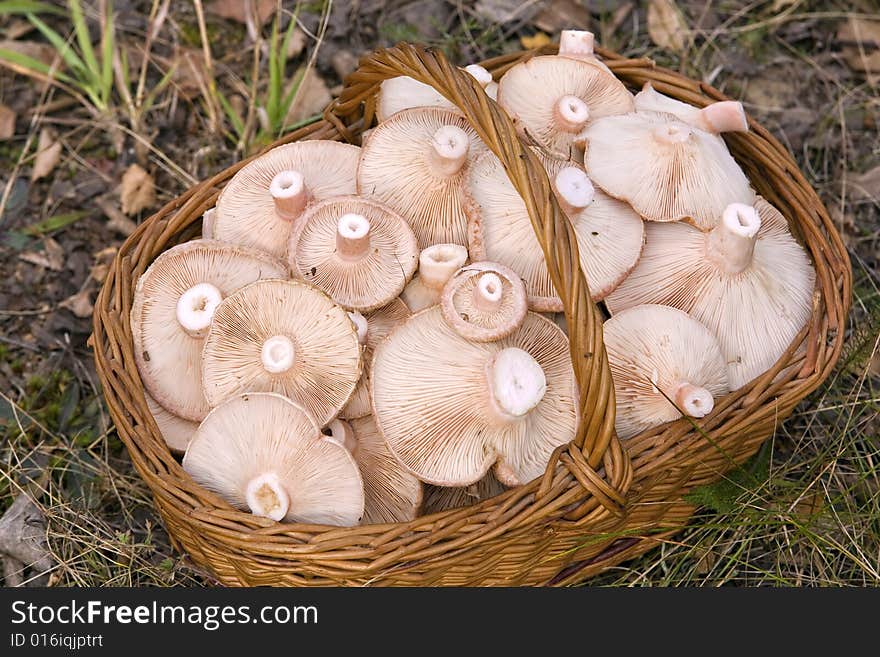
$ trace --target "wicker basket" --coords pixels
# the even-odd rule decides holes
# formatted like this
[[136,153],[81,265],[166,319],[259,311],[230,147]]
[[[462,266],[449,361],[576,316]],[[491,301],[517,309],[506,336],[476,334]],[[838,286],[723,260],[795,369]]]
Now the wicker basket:
[[[621,443],[614,433],[614,393],[602,338],[602,315],[592,302],[578,262],[576,241],[569,223],[560,212],[541,164],[517,137],[510,120],[473,81],[437,53],[404,43],[364,58],[322,120],[287,136],[282,142],[321,138],[358,142],[362,131],[371,125],[378,84],[386,78],[404,74],[434,86],[463,111],[481,138],[499,157],[526,204],[569,322],[572,360],[581,392],[582,421],[574,441],[555,452],[543,477],[474,506],[421,517],[406,523],[343,528],[279,523],[234,510],[220,498],[196,485],[167,449],[148,410],[134,357],[129,316],[135,281],[161,251],[199,234],[202,212],[213,206],[220,189],[245,162],[240,163],[187,191],[144,222],[122,246],[96,302],[93,342],[97,367],[111,415],[137,469],[151,489],[159,511],[176,545],[227,585],[553,585],[575,583],[645,551],[681,529],[694,510],[681,497],[691,487],[715,480],[751,455],[795,406],[827,377],[839,356],[851,291],[851,272],[846,252],[822,204],[784,148],[766,130],[751,121],[751,132],[729,136],[727,143],[758,191],[781,210],[812,256],[817,274],[812,320],[773,369],[748,386],[719,400],[711,414],[699,421],[699,431],[687,419],[664,425]],[[610,69],[635,89],[649,79],[658,91],[699,106],[725,97],[716,89],[654,66],[650,60],[631,60],[600,50]],[[497,78],[518,60],[554,51],[550,48],[506,56],[483,63]]]

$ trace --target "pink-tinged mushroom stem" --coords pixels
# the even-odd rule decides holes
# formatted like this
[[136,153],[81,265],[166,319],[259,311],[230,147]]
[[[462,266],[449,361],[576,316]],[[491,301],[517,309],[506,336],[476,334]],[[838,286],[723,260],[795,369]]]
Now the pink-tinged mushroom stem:
[[594,34],[588,31],[574,30],[563,30],[560,35],[559,51],[559,55],[578,59],[591,58],[595,58],[594,49]]
[[282,171],[274,176],[270,184],[269,191],[273,198],[277,215],[284,221],[293,221],[299,217],[310,199],[302,174],[296,171]]
[[744,204],[734,203],[727,206],[722,215],[721,222],[707,234],[707,256],[724,272],[732,275],[744,271],[752,262],[755,245],[761,224],[760,218],[756,210],[751,206]]
[[368,323],[365,317],[358,312],[348,312],[348,316],[352,321],[356,329],[359,344],[363,345],[366,344],[368,335]]
[[440,244],[431,246],[421,251],[419,258],[419,267],[418,271],[419,279],[425,286],[436,289],[441,289],[457,270],[464,265],[468,256],[467,249],[461,245],[451,244]]
[[280,521],[286,516],[290,502],[289,495],[282,486],[277,475],[271,472],[259,475],[250,480],[246,486],[245,497],[249,508],[254,515],[269,518],[276,521]]
[[576,96],[570,95],[565,95],[558,99],[554,107],[553,118],[560,130],[571,133],[578,133],[585,127],[590,115],[587,104],[581,99]]
[[261,361],[264,368],[267,372],[274,374],[280,374],[286,372],[293,366],[295,359],[295,347],[293,341],[285,335],[277,335],[266,340],[263,345],[261,351]]
[[343,215],[339,220],[337,226],[336,240],[337,254],[341,259],[348,261],[359,261],[369,253],[370,245],[370,233],[371,225],[367,218],[359,214],[349,213]]
[[465,71],[475,78],[480,85],[485,89],[489,84],[493,82],[493,78],[491,73],[487,69],[480,65],[476,64],[472,64],[465,67]]
[[487,364],[486,371],[489,394],[490,408],[496,420],[502,423],[516,422],[537,406],[546,392],[546,377],[540,365],[527,351],[514,347],[508,347],[498,352]]
[[698,114],[700,126],[707,131],[712,133],[731,132],[748,132],[748,121],[742,103],[735,101],[720,101],[711,104],[700,110]]
[[469,142],[467,134],[460,127],[448,125],[442,127],[436,131],[431,140],[430,163],[436,175],[450,177],[460,172],[466,161],[469,149]]
[[[324,439],[335,443],[345,448],[349,453],[353,454],[358,444],[353,430],[349,423],[339,419],[334,419],[326,426]],[[325,434],[329,431],[329,435]]]
[[215,310],[222,300],[222,295],[219,289],[208,283],[200,283],[188,289],[179,297],[176,307],[176,317],[178,322],[187,334],[195,338],[202,338],[206,336]]
[[655,128],[653,134],[655,139],[662,144],[675,145],[686,142],[690,137],[692,133],[691,128],[684,124],[680,123],[660,124]]
[[559,171],[554,180],[554,185],[558,201],[564,212],[569,215],[575,215],[590,205],[594,198],[595,191],[591,181],[584,171],[576,167],[566,167]]
[[685,415],[697,418],[701,418],[710,413],[714,406],[714,398],[710,391],[703,387],[694,385],[687,382],[683,382],[676,385],[670,396],[676,407],[682,411]]
[[487,313],[496,312],[501,308],[503,295],[503,285],[500,277],[493,273],[489,272],[484,274],[478,279],[477,284],[474,288],[473,293],[474,306],[479,310]]

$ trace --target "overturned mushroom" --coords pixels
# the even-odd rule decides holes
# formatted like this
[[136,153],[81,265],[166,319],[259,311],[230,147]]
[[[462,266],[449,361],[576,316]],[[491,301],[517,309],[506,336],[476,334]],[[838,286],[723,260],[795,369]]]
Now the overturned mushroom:
[[332,299],[345,308],[365,312],[383,306],[398,296],[412,276],[418,263],[419,250],[415,235],[402,217],[381,203],[354,196],[331,198],[313,206],[301,217],[291,235],[288,252],[288,262],[294,277],[310,282],[326,292]]
[[728,366],[728,379],[732,389],[737,389],[770,368],[783,353],[810,317],[815,272],[806,254],[790,233],[785,217],[760,196],[754,206],[732,204],[726,208],[717,227],[706,234],[684,223],[651,223],[647,225],[647,243],[639,264],[630,275],[605,301],[612,315],[635,305],[650,303],[672,306],[684,311],[703,324],[718,337]]
[[486,476],[475,483],[465,487],[448,487],[425,484],[421,515],[425,515],[472,505],[493,497],[505,491],[505,486],[500,483],[490,471]]
[[443,289],[448,280],[468,261],[468,250],[463,246],[455,244],[437,244],[422,250],[419,256],[419,265],[418,272],[401,294],[401,298],[413,313],[440,302]]
[[712,103],[701,109],[659,93],[655,90],[650,82],[646,82],[642,90],[634,97],[636,111],[664,112],[674,115],[680,120],[690,125],[711,133],[717,134],[723,132],[748,132],[748,121],[742,103],[735,101],[719,101]]
[[270,278],[285,279],[288,275],[286,266],[263,252],[209,240],[192,240],[161,253],[138,280],[131,312],[131,324],[136,364],[146,389],[157,402],[176,415],[191,421],[201,421],[210,408],[204,395],[201,382],[201,360],[203,344],[215,310],[224,297],[257,280]]
[[234,395],[244,392],[272,392],[284,395],[301,405],[322,425],[335,417],[351,396],[361,373],[360,347],[355,326],[346,312],[316,287],[301,282],[276,280],[252,284],[225,299],[217,308],[204,348],[202,378],[207,401],[213,407]]
[[714,399],[728,392],[727,367],[717,339],[706,327],[682,311],[666,306],[646,304],[630,308],[615,315],[604,323],[603,334],[615,389],[616,407],[615,425],[619,438],[629,438],[644,430],[680,418],[683,414],[695,418],[701,418],[712,412]]
[[[399,76],[384,80],[381,84],[377,100],[376,113],[378,121],[382,122],[399,111],[419,107],[436,107],[454,110],[455,106],[431,86],[420,82],[408,76]],[[476,79],[481,86],[489,92],[488,87],[493,84],[492,75],[483,67],[476,64],[465,66],[464,70]]]
[[181,454],[185,451],[187,446],[198,427],[198,423],[180,417],[168,411],[152,398],[149,393],[145,393],[148,408],[156,423],[162,437],[171,452]]
[[493,341],[511,334],[522,324],[527,312],[526,291],[519,276],[507,267],[493,262],[478,262],[463,267],[445,284],[441,300],[441,309],[444,318],[457,333],[466,339],[480,342]]
[[319,428],[306,410],[284,396],[267,393],[248,393],[232,397],[209,413],[196,432],[183,458],[183,467],[199,485],[216,493],[236,508],[278,521],[348,526],[357,525],[364,513],[363,483],[358,467],[350,453],[338,444],[321,439]]
[[478,343],[465,340],[447,325],[438,306],[417,313],[392,332],[376,349],[372,366],[373,378],[372,400],[376,424],[395,457],[423,482],[446,486],[466,486],[479,480],[494,466],[495,476],[506,485],[522,485],[543,473],[553,449],[573,439],[578,419],[576,387],[567,338],[552,322],[530,312],[521,327],[509,336],[493,342]]
[[355,193],[355,177],[360,151],[358,147],[327,140],[307,140],[278,146],[253,160],[236,173],[220,193],[213,217],[212,234],[215,239],[257,248],[278,257],[284,257],[293,223],[310,203],[335,196]]

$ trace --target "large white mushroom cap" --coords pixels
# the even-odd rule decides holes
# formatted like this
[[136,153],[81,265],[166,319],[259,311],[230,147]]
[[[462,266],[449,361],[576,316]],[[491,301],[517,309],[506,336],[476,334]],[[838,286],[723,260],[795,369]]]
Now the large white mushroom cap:
[[748,121],[742,103],[735,101],[718,101],[710,104],[704,108],[699,108],[657,92],[650,82],[646,82],[641,90],[634,98],[636,111],[648,111],[669,113],[675,115],[679,120],[711,133],[717,134],[723,132],[748,132]]

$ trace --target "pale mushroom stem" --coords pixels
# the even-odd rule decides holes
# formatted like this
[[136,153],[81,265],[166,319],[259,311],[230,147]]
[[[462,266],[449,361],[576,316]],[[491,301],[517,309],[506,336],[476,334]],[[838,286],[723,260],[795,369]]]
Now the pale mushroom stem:
[[686,142],[690,137],[692,133],[691,128],[684,124],[676,122],[677,123],[660,124],[654,131],[654,138],[661,143],[671,145],[676,145]]
[[711,104],[700,110],[698,114],[701,127],[711,133],[732,132],[748,132],[748,121],[742,103],[735,101],[719,101]]
[[554,107],[553,116],[555,122],[560,130],[571,133],[578,133],[585,127],[590,115],[587,104],[581,99],[576,96],[570,95],[565,95],[558,99]]
[[722,216],[721,222],[707,234],[707,255],[724,272],[732,275],[744,271],[752,262],[755,245],[761,224],[760,218],[756,210],[751,206],[738,203],[734,203],[727,206]]
[[503,285],[500,277],[493,273],[489,272],[482,275],[479,279],[473,291],[473,298],[474,306],[482,312],[490,313],[496,312],[501,308],[503,297]]
[[685,381],[677,385],[670,396],[676,407],[682,411],[685,415],[697,418],[701,418],[710,413],[714,406],[714,399],[712,393],[704,387],[698,386]]
[[522,418],[538,405],[546,391],[546,377],[540,365],[527,351],[514,347],[509,347],[498,352],[489,362],[486,369],[489,398],[489,406],[497,421],[504,423],[514,422]]
[[219,289],[208,283],[198,283],[187,290],[179,297],[176,307],[176,317],[178,322],[187,334],[195,338],[202,338],[206,336],[215,310],[222,300],[222,295]]
[[431,141],[430,164],[435,174],[442,177],[450,177],[456,175],[462,168],[466,162],[469,149],[469,142],[467,134],[462,129],[455,126],[444,126],[436,131]]
[[463,265],[467,255],[466,249],[460,245],[448,244],[430,246],[420,253],[418,274],[420,280],[425,286],[436,289],[441,289],[456,271]]
[[358,342],[362,345],[366,344],[368,335],[368,323],[365,317],[358,312],[348,312],[349,317],[355,326],[357,332]]
[[561,31],[558,55],[581,59],[590,58],[594,58],[594,34],[588,31],[572,30],[565,30]]
[[371,225],[367,218],[358,214],[350,213],[342,216],[337,223],[336,241],[337,253],[341,259],[348,261],[362,260],[369,252],[370,246],[370,233]]
[[297,171],[282,171],[274,176],[270,184],[269,191],[273,198],[277,215],[284,221],[293,221],[299,217],[309,200],[309,194],[303,176]]
[[482,66],[477,64],[472,64],[465,67],[465,71],[475,78],[480,85],[485,89],[493,80],[492,74]]
[[264,368],[267,372],[274,374],[280,374],[286,372],[293,366],[295,359],[295,347],[293,341],[285,335],[276,335],[266,340],[263,345],[261,351],[261,361]]
[[329,435],[324,436],[325,440],[331,441],[345,448],[349,453],[353,454],[358,444],[353,429],[349,423],[339,419],[335,419],[327,425],[325,431],[330,431]]
[[266,517],[279,522],[286,516],[290,503],[289,495],[282,486],[277,475],[271,472],[259,475],[251,479],[247,484],[245,494],[247,504],[253,514],[262,517]]
[[203,213],[202,226],[202,239],[213,239],[213,234],[215,219],[215,208],[210,208]]
[[594,198],[595,190],[587,174],[582,170],[576,167],[566,167],[559,171],[554,180],[555,191],[560,205],[564,212],[569,215],[575,215],[590,205]]

